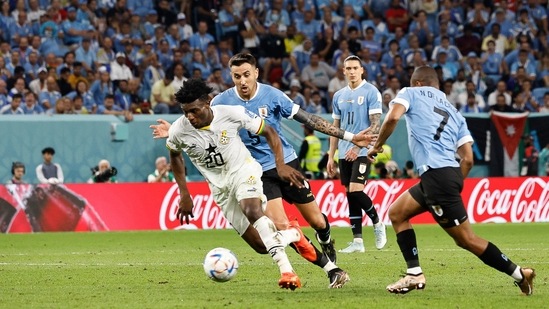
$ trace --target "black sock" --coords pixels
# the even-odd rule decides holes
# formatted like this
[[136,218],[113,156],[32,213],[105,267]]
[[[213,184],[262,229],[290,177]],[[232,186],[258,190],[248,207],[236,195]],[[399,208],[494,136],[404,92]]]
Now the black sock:
[[507,274],[512,275],[517,266],[517,265],[512,262],[506,255],[502,253],[498,247],[493,244],[494,243],[489,242],[487,247],[485,251],[478,257],[487,265],[491,267]]
[[400,232],[396,235],[398,244],[405,260],[408,268],[419,267],[419,257],[418,253],[417,246],[415,231],[411,229]]
[[360,194],[354,194],[360,192],[347,192],[347,195],[349,207],[349,217],[352,231],[354,238],[362,238],[362,209],[360,205]]
[[326,224],[326,227],[323,229],[316,229],[316,231],[318,235],[319,240],[324,243],[326,243],[330,238],[331,229],[330,231],[330,225],[326,216],[327,215],[322,214]]
[[[322,268],[326,265],[329,261],[328,257],[318,250],[307,236],[304,237],[308,240],[308,242],[314,247],[316,254],[317,259],[313,262],[312,263]],[[299,253],[294,243],[290,243],[289,246],[293,249],[299,254]]]
[[351,204],[355,204],[363,210],[366,211],[365,212],[371,220],[373,224],[377,224],[379,222],[379,218],[376,210],[370,197],[362,191],[351,192],[347,193],[349,203],[349,207]]

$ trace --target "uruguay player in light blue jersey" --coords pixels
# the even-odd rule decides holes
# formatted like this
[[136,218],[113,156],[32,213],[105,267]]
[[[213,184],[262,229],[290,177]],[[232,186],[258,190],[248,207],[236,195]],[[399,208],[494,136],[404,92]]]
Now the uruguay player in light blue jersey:
[[[339,155],[340,182],[345,186],[349,207],[349,217],[353,238],[348,247],[338,251],[344,253],[365,252],[362,235],[363,209],[374,225],[375,244],[377,249],[382,249],[387,242],[386,237],[385,226],[380,220],[372,201],[364,192],[365,185],[370,171],[370,164],[367,157],[366,148],[360,149],[347,141],[331,137],[328,155],[327,172],[331,178],[335,173],[334,155],[337,148]],[[333,125],[350,132],[359,132],[367,128],[373,133],[378,134],[382,110],[381,106],[382,96],[377,88],[362,78],[364,71],[361,59],[356,56],[352,55],[343,60],[343,71],[349,84],[335,93],[333,99]]]
[[[392,133],[402,115],[406,115],[410,151],[420,176],[420,182],[401,195],[390,207],[389,216],[396,234],[398,244],[407,264],[407,273],[405,277],[386,287],[390,293],[406,293],[412,290],[425,288],[426,280],[419,263],[419,258],[415,233],[410,223],[410,219],[422,213],[429,211],[435,220],[454,240],[457,245],[471,252],[487,265],[512,277],[523,294],[531,295],[533,291],[534,270],[530,268],[522,268],[515,264],[492,243],[475,235],[472,229],[460,194],[463,187],[463,180],[468,174],[473,165],[472,139],[464,118],[447,99],[444,93],[439,90],[439,83],[436,71],[430,67],[424,66],[415,69],[410,81],[411,87],[403,88],[391,102],[389,111],[379,133],[379,137],[375,144],[368,152],[370,159],[382,151],[382,145]],[[455,158],[456,151],[460,158],[459,163]]]
[[[310,253],[307,248],[297,247],[297,251],[306,259],[325,270],[330,280],[330,288],[342,287],[349,279],[347,273],[335,265],[336,254],[330,234],[330,225],[326,217],[320,210],[308,185],[303,188],[293,186],[279,177],[276,168],[275,159],[264,137],[252,134],[241,129],[240,136],[252,155],[263,166],[263,175],[264,193],[267,197],[267,212],[280,230],[288,228],[288,219],[284,211],[282,199],[296,206],[308,223],[315,229],[317,238],[325,255],[313,247]],[[252,55],[241,53],[233,56],[229,63],[231,74],[235,87],[229,89],[215,97],[212,101],[213,106],[218,104],[229,105],[240,105],[264,118],[266,123],[277,131],[282,141],[285,163],[296,169],[300,168],[295,151],[283,135],[281,124],[282,118],[294,119],[314,129],[330,135],[349,140],[353,140],[353,135],[333,126],[320,116],[309,114],[303,110],[281,91],[268,85],[257,82],[259,71],[256,65],[256,60]],[[362,134],[355,134],[354,141]]]

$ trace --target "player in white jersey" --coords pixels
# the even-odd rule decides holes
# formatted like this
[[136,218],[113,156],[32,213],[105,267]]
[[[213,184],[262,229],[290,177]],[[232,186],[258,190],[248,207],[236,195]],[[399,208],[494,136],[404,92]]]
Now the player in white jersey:
[[[487,265],[512,277],[524,295],[531,295],[533,291],[534,270],[530,268],[522,268],[515,264],[492,243],[477,236],[472,229],[460,194],[463,187],[463,180],[468,174],[473,165],[472,139],[464,118],[438,88],[439,84],[436,71],[432,67],[423,66],[416,69],[412,75],[409,87],[403,88],[391,102],[389,111],[381,128],[377,142],[367,153],[372,161],[374,156],[383,151],[382,146],[394,130],[402,115],[406,115],[406,119],[410,149],[420,176],[420,182],[401,195],[390,207],[389,215],[397,237],[397,242],[407,264],[407,273],[405,277],[386,287],[390,293],[406,293],[414,289],[424,289],[426,282],[425,277],[420,266],[415,232],[411,226],[410,219],[422,213],[429,211],[438,224],[452,237],[457,245],[471,252]],[[460,159],[459,164],[455,159],[456,148]]]
[[[353,235],[353,241],[349,243],[349,246],[338,251],[344,253],[365,252],[362,235],[363,210],[371,220],[374,228],[375,243],[376,249],[382,249],[387,242],[385,225],[381,222],[371,199],[364,191],[370,170],[371,163],[368,161],[366,148],[361,149],[347,141],[331,137],[328,154],[327,171],[330,178],[336,174],[334,155],[337,148],[339,155],[340,182],[345,186],[349,207],[349,218]],[[333,99],[333,111],[332,116],[334,120],[333,125],[356,134],[365,128],[370,128],[371,132],[377,134],[380,128],[381,108],[381,94],[377,88],[362,78],[364,71],[361,59],[356,56],[352,55],[343,60],[343,71],[349,84],[335,93]]]
[[[273,221],[279,230],[284,230],[290,225],[295,226],[297,221],[289,221],[284,211],[282,200],[294,204],[309,224],[315,229],[317,238],[324,252],[320,252],[312,243],[304,246],[296,242],[294,249],[307,260],[323,269],[327,274],[330,281],[329,288],[339,288],[349,281],[349,275],[335,264],[336,254],[330,234],[330,226],[326,216],[321,212],[308,185],[301,187],[296,186],[284,179],[280,178],[272,152],[268,150],[265,139],[248,131],[240,130],[240,136],[254,158],[262,165],[263,171],[262,179],[264,192],[267,197],[267,208],[266,213]],[[268,85],[262,84],[257,81],[259,70],[256,65],[256,60],[252,55],[241,53],[233,56],[229,63],[233,80],[235,87],[227,90],[214,98],[212,105],[218,104],[238,106],[243,106],[247,109],[259,115],[272,127],[276,130],[282,141],[285,163],[299,170],[299,163],[293,147],[287,142],[282,134],[281,123],[282,118],[294,119],[315,130],[350,141],[360,146],[368,146],[375,136],[367,134],[365,130],[357,134],[352,134],[334,126],[320,116],[307,113],[303,110],[281,91]],[[152,126],[154,138],[162,138],[170,124],[163,120],[159,120],[160,124]]]
[[283,161],[280,139],[275,131],[264,123],[263,119],[241,107],[223,106],[222,105],[211,107],[209,94],[213,90],[201,79],[190,79],[184,83],[182,88],[175,94],[176,101],[180,103],[185,115],[176,120],[169,130],[166,146],[170,151],[171,166],[180,191],[180,204],[177,214],[181,224],[189,222],[189,217],[193,217],[193,205],[185,179],[185,165],[181,155],[182,150],[186,153],[191,161],[207,180],[214,199],[234,228],[249,245],[259,253],[269,253],[280,268],[281,276],[278,286],[294,290],[301,286],[300,280],[293,270],[285,251],[285,246],[292,242],[308,242],[297,227],[277,232],[275,225],[263,212],[266,201],[263,191],[261,178],[262,170],[260,165],[254,160],[238,135],[238,131],[242,128],[266,137],[277,158],[277,168],[281,176],[298,186],[302,185],[303,176],[297,171],[285,165]]

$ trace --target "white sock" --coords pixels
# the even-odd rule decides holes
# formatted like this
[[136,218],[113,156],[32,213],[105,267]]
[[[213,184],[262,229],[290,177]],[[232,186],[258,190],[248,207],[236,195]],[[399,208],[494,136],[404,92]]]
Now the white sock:
[[422,273],[422,271],[421,267],[417,266],[419,267],[408,268],[406,273],[412,275],[418,275]]
[[514,271],[511,275],[513,279],[518,282],[522,281],[523,277],[523,275],[521,271],[521,267],[519,266],[517,266]]
[[289,228],[291,229],[284,230],[280,230],[279,232],[284,238],[287,242],[288,244],[291,243],[299,241],[300,237],[301,237],[299,232],[295,229],[293,228]]
[[384,224],[380,221],[377,222],[379,223],[373,224],[374,227],[378,227],[383,225]]
[[363,239],[361,238],[355,238],[354,237],[353,242],[357,243],[361,243],[362,244],[363,243]]
[[331,270],[335,269],[336,268],[338,267],[331,261],[329,261],[323,268],[323,270],[327,273]]
[[272,257],[279,267],[281,273],[289,272],[293,272],[293,269],[285,252],[284,248],[287,244],[282,240],[281,234],[277,231],[275,226],[273,222],[267,216],[262,216],[252,224],[258,232],[269,253]]

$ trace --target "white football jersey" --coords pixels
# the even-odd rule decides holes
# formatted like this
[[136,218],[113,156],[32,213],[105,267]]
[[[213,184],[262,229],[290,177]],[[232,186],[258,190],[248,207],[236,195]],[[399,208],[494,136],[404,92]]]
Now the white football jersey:
[[239,170],[243,165],[255,161],[237,133],[242,127],[254,134],[261,133],[265,124],[262,118],[240,106],[215,105],[211,107],[214,116],[210,125],[204,128],[195,129],[184,115],[174,122],[170,128],[166,145],[168,149],[176,151],[184,151],[191,161],[210,184],[219,188],[226,187],[231,175]]

